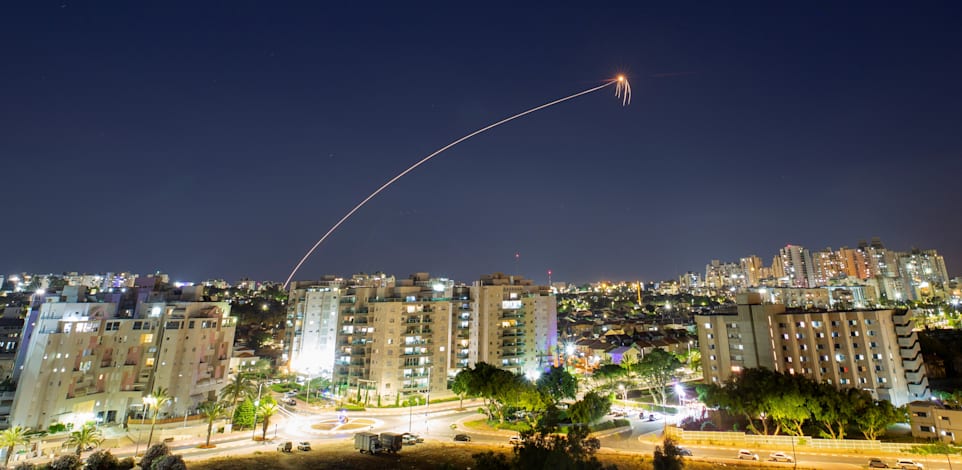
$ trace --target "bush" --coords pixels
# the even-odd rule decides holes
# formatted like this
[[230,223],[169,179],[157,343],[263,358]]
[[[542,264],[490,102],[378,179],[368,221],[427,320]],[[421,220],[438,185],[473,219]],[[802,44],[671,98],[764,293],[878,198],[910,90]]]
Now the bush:
[[49,464],[49,470],[80,470],[83,465],[83,463],[80,458],[73,454],[67,454],[58,458]]
[[151,469],[154,462],[162,460],[165,457],[170,455],[170,450],[164,443],[160,443],[151,446],[146,452],[140,463],[140,467],[143,469]]
[[67,431],[67,425],[62,423],[54,423],[48,427],[48,430],[49,434],[54,434]]
[[151,470],[187,470],[187,467],[181,455],[168,455],[162,459],[153,463]]
[[129,470],[133,468],[136,464],[136,463],[133,457],[127,457],[120,460],[117,467],[118,470]]
[[84,466],[84,470],[114,470],[118,469],[119,461],[110,451],[100,450],[93,453],[88,457]]
[[36,470],[37,468],[34,464],[27,462],[21,462],[14,467],[13,466],[14,470]]

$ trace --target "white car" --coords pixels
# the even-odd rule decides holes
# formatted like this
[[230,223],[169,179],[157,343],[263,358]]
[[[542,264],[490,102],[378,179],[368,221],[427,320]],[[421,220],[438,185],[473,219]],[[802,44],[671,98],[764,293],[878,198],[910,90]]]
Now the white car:
[[516,445],[521,444],[522,440],[520,436],[514,435],[516,436],[512,436],[508,439],[509,444]]
[[775,452],[770,454],[769,459],[776,462],[788,462],[790,463],[794,461],[793,457],[784,452]]
[[924,468],[923,464],[915,462],[910,459],[898,459],[895,465],[896,468],[899,468],[904,470],[913,469],[923,470]]
[[743,449],[738,451],[737,458],[741,460],[755,460],[755,461],[759,460],[758,454],[753,453],[748,450]]

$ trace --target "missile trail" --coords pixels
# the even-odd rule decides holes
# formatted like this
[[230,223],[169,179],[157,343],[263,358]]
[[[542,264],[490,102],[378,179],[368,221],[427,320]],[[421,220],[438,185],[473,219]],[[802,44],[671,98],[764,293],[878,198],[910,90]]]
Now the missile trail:
[[364,205],[396,181],[436,156],[470,138],[521,117],[555,105],[605,88],[613,84],[616,84],[616,97],[621,98],[623,107],[630,103],[631,90],[627,80],[623,75],[607,81],[603,84],[535,107],[501,120],[470,133],[442,147],[414,164],[389,180],[355,206],[327,231],[300,260],[293,269],[284,284],[285,291],[297,272],[306,261],[327,238]]

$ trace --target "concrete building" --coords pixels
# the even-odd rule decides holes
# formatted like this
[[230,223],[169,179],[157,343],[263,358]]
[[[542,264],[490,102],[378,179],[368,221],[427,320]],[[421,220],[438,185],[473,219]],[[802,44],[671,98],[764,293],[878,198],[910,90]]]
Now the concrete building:
[[43,430],[53,423],[120,422],[143,411],[143,398],[158,387],[166,389],[174,399],[160,411],[160,416],[183,416],[195,408],[198,403],[216,398],[225,381],[234,337],[235,319],[229,316],[230,306],[225,302],[172,300],[138,303],[133,311],[122,308],[117,302],[46,302],[31,312],[18,360],[16,391],[7,424]]
[[471,352],[470,363],[485,362],[516,373],[530,374],[539,371],[549,364],[556,353],[557,341],[557,301],[546,286],[539,286],[519,276],[512,276],[496,273],[483,276],[471,286],[471,297],[475,306],[476,318],[472,327]]
[[426,273],[417,273],[407,279],[384,281],[384,277],[343,280],[330,276],[318,282],[296,283],[291,290],[286,347],[291,370],[312,375],[325,375],[325,365],[330,364],[332,379],[341,394],[370,402],[379,398],[390,403],[409,396],[445,392],[447,380],[461,369],[483,361],[519,373],[533,373],[551,362],[557,341],[557,318],[555,297],[548,286],[535,286],[531,281],[498,273],[483,277],[471,286],[457,285],[451,280],[431,277]]
[[888,400],[897,406],[929,397],[930,391],[916,333],[912,329],[911,313],[903,310],[862,310],[825,312],[789,311],[781,304],[762,304],[759,293],[739,294],[736,308],[695,315],[703,364],[704,379],[708,383],[721,383],[746,368],[761,367],[776,371],[804,375],[817,381],[830,383],[840,387],[856,387],[870,391],[876,398]]
[[782,279],[785,287],[815,287],[815,274],[813,262],[809,250],[803,247],[794,245],[789,245],[779,250],[779,255],[775,257],[773,264],[773,271],[777,265],[778,267],[776,276]]
[[955,444],[962,438],[962,410],[947,407],[937,402],[926,400],[924,401],[916,401],[908,404],[908,409],[913,437],[925,439],[937,439],[943,442]]
[[920,300],[925,298],[940,297],[945,298],[949,282],[949,278],[943,257],[934,250],[922,250],[914,249],[910,252],[900,254],[898,261],[899,272],[911,300]]

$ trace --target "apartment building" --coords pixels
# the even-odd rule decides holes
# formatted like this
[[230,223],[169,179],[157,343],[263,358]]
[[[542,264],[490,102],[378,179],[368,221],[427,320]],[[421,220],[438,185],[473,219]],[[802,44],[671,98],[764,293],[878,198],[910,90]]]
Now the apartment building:
[[483,277],[470,286],[455,283],[448,279],[431,277],[426,273],[415,273],[408,278],[384,282],[384,278],[341,280],[330,275],[318,282],[294,284],[290,299],[286,353],[292,370],[310,375],[325,375],[325,366],[330,359],[332,379],[342,395],[354,394],[366,401],[381,399],[390,402],[415,394],[444,393],[449,378],[462,369],[483,361],[519,373],[531,373],[548,364],[557,340],[557,318],[555,298],[547,286],[535,286],[530,280],[498,273]]
[[356,390],[368,400],[384,399],[393,400],[415,394],[424,395],[446,391],[449,369],[452,362],[453,301],[453,283],[447,280],[430,278],[427,273],[418,273],[405,280],[399,280],[392,286],[353,286],[343,289],[339,298],[339,310],[334,362],[333,381],[343,389]]
[[962,410],[931,401],[926,400],[913,402],[908,404],[908,410],[913,437],[925,439],[937,439],[943,442],[956,443],[962,439]]
[[929,397],[930,391],[916,333],[912,329],[911,312],[903,310],[791,311],[779,304],[763,304],[758,293],[739,294],[735,308],[696,315],[705,382],[720,383],[746,368],[760,367],[793,374],[801,374],[820,382],[826,382],[841,387],[856,387],[870,391],[876,398],[888,400],[897,406]]
[[143,398],[158,387],[167,389],[173,400],[160,410],[160,417],[183,416],[202,402],[216,398],[225,381],[231,355],[236,320],[229,316],[230,306],[225,302],[186,300],[157,301],[154,294],[154,301],[137,303],[134,309],[123,308],[119,302],[61,302],[50,299],[31,312],[24,330],[25,341],[19,353],[15,394],[6,425],[43,429],[54,423],[120,422],[143,411]]
[[471,286],[471,295],[475,306],[476,318],[473,324],[470,363],[485,362],[516,373],[535,373],[550,364],[557,345],[557,302],[547,286],[537,286],[531,281],[518,276],[512,276],[497,273],[483,276]]

